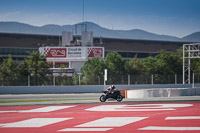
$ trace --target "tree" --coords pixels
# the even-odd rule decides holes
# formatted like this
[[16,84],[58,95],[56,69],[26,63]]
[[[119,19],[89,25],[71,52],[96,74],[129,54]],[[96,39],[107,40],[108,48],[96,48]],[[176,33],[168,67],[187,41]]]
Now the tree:
[[179,54],[170,52],[163,50],[162,50],[158,53],[160,54],[156,56],[156,57],[158,61],[157,60],[158,70],[158,74],[167,75],[181,74],[182,72],[182,61],[180,60],[180,56],[177,55]]
[[105,67],[108,71],[108,79],[107,83],[110,84],[119,84],[117,83],[122,82],[121,80],[123,76],[123,74],[126,74],[125,63],[125,61],[118,53],[114,52],[109,52],[106,56],[105,60],[104,61]]
[[19,73],[17,72],[19,71],[18,66],[18,62],[13,60],[11,54],[10,56],[9,54],[7,59],[3,59],[3,61],[0,67],[0,78],[4,83],[7,82],[6,85],[13,85],[14,82],[17,78]]
[[47,62],[45,57],[38,52],[36,51],[33,52],[29,55],[27,59],[25,59],[23,63],[21,65],[23,69],[20,71],[23,72],[26,76],[26,74],[30,75],[33,79],[34,83],[34,85],[38,85],[43,82],[47,77],[48,72],[49,74],[49,64]]
[[73,77],[73,84],[75,85],[79,85],[79,76],[76,72],[74,73],[72,79]]
[[143,73],[148,74],[153,74],[157,73],[157,66],[158,68],[157,63],[157,59],[155,57],[149,56],[149,57],[141,59],[141,63],[144,69],[143,68]]
[[109,52],[106,56],[104,63],[105,63],[105,68],[109,69],[108,70],[108,74],[111,75],[121,75],[125,73],[126,72],[125,70],[125,66],[124,68],[125,64],[125,61],[118,53],[114,52]]
[[144,68],[141,62],[141,60],[137,59],[137,57],[136,55],[133,59],[129,60],[127,60],[125,64],[125,68],[128,74],[131,75],[138,75],[143,73],[144,72]]
[[194,73],[200,73],[200,59],[196,58],[198,59],[192,59],[191,62],[191,72]]
[[97,84],[97,83],[99,76],[105,75],[104,74],[104,64],[102,59],[98,58],[92,58],[85,62],[84,66],[81,68],[81,72],[83,77],[83,80],[82,80],[84,84]]

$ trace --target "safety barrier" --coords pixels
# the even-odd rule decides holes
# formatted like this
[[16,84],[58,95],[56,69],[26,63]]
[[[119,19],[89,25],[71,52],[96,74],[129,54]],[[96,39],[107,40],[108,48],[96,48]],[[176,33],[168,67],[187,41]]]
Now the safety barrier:
[[200,95],[200,88],[161,88],[163,89],[157,88],[153,88],[155,89],[148,89],[132,90],[128,90],[127,93],[127,98],[136,98],[134,99],[140,98],[145,99],[143,98],[159,97],[169,97],[186,96],[193,96]]
[[[99,93],[106,89],[109,85],[103,86],[105,85],[78,85],[76,86],[1,86],[0,89],[0,94],[42,94],[59,93]],[[186,85],[180,84],[159,84],[153,85],[150,84],[146,85],[116,85],[117,90],[118,89],[123,89],[121,90],[128,89],[134,90],[137,89],[142,89],[161,88],[192,88],[192,84],[184,84]]]

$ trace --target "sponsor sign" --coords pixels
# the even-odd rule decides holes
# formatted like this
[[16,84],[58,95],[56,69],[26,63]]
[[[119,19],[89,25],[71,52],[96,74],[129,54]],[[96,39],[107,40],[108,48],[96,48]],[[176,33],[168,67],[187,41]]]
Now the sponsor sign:
[[88,56],[89,58],[96,57],[102,58],[103,56],[103,48],[88,48]]
[[66,58],[67,56],[66,52],[67,54],[67,52],[66,48],[52,48],[46,47],[42,49],[40,49],[40,51],[41,53],[48,58]]
[[104,48],[102,47],[43,47],[39,48],[40,53],[44,55],[45,56],[47,57],[45,58],[55,58],[55,60],[60,58],[65,59],[84,59],[96,57],[101,58],[105,57],[104,56]]
[[68,56],[66,57],[71,58],[75,58],[73,57],[77,58],[75,57],[81,57],[79,58],[83,57],[83,48],[79,47],[69,47],[67,53]]

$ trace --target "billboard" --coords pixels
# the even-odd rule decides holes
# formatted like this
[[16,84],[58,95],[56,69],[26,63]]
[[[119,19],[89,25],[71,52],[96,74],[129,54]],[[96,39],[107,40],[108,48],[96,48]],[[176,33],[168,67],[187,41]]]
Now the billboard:
[[81,47],[71,47],[67,48],[68,50],[67,54],[68,56],[66,57],[71,58],[80,58],[84,56],[84,49]]
[[44,47],[39,49],[40,53],[44,55],[45,56],[47,57],[45,58],[66,58],[67,56],[67,49],[65,48],[54,48],[50,47],[52,48],[48,47]]
[[87,49],[88,53],[88,57],[90,58],[97,57],[102,58],[104,54],[103,52],[103,48],[89,48]]
[[59,59],[63,59],[70,60],[74,59],[78,60],[91,58],[96,57],[100,58],[104,58],[104,47],[40,47],[39,49],[40,53],[44,55],[47,59],[52,59],[54,60]]

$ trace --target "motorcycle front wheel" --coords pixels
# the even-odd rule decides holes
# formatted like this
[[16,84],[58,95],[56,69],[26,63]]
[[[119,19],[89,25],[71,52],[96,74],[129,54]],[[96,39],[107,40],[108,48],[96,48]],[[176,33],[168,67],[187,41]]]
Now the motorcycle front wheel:
[[123,96],[122,95],[118,95],[116,100],[119,102],[121,102],[123,100]]
[[99,98],[101,102],[105,102],[106,100],[106,96],[105,95],[101,95],[100,98]]

